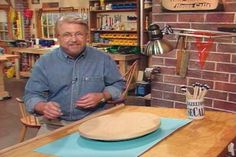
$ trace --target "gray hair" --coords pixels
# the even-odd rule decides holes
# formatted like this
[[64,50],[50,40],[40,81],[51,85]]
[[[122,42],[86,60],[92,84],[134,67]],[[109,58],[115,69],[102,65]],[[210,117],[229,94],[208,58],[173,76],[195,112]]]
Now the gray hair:
[[82,18],[77,15],[72,15],[71,14],[62,16],[60,18],[59,17],[55,24],[55,33],[58,34],[59,26],[64,23],[69,23],[82,25],[87,29],[85,30],[89,30],[88,26],[87,21],[82,19]]

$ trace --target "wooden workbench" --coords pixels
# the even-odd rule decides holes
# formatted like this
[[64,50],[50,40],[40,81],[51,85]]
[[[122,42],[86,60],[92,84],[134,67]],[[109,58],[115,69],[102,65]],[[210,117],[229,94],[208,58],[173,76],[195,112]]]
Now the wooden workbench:
[[[20,54],[27,54],[32,56],[30,61],[31,65],[30,66],[32,67],[35,61],[35,59],[34,55],[41,55],[46,53],[50,51],[52,49],[48,48],[8,48],[8,53],[12,54],[16,54],[20,56],[22,55]],[[138,59],[139,59],[139,55],[133,54],[110,54],[113,59],[117,62],[121,73],[123,75],[128,71],[129,67],[129,62],[132,62]],[[20,76],[27,77],[31,76],[29,71],[21,71],[21,70],[18,72]],[[20,62],[19,64],[21,64]]]
[[[2,99],[9,97],[9,91],[8,93],[5,89],[4,76],[3,72],[4,66],[4,62],[9,60],[10,59],[15,59],[16,69],[18,69],[17,65],[18,61],[18,57],[20,56],[17,55],[5,54],[1,54],[3,55],[0,55],[0,100],[4,100]],[[19,73],[16,73],[16,78],[19,78]]]
[[[172,134],[141,155],[144,157],[216,157],[220,155],[225,149],[230,142],[236,137],[236,114],[230,113],[210,111],[206,111],[205,119],[199,120],[195,120],[190,123]],[[16,145],[11,147],[0,150],[0,156],[3,157],[20,157],[18,156],[31,157],[35,156],[39,157],[43,157],[48,156],[32,151],[36,148],[41,146],[77,131],[80,124],[90,117],[87,118],[73,123],[47,134],[36,137],[32,139]],[[149,107],[133,106],[127,106],[123,107],[117,106],[116,107],[107,111],[102,112],[97,114],[101,115],[114,112],[133,111],[153,113],[162,117],[175,118],[187,118],[186,109],[162,108]],[[92,117],[96,117],[98,115],[92,115]]]

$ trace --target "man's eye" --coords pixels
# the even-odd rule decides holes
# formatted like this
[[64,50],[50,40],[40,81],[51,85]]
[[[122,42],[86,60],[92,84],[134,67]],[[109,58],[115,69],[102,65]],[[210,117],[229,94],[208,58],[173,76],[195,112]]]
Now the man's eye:
[[61,36],[65,37],[70,37],[72,35],[70,33],[66,33]]
[[81,33],[78,33],[74,34],[78,37],[80,37],[84,35]]

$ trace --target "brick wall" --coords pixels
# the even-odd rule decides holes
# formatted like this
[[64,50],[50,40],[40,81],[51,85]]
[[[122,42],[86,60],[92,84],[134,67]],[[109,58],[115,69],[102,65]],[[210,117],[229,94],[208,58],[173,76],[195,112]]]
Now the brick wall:
[[[176,74],[176,64],[177,58],[175,50],[163,56],[153,56],[151,60],[151,65],[161,67],[161,74],[156,74],[153,79],[152,86],[152,99],[151,104],[154,106],[158,105],[160,106],[180,108],[185,107],[185,97],[180,90],[180,85],[187,85],[189,90],[192,91],[192,84],[196,82],[207,83],[211,88],[205,98],[205,106],[219,110],[228,111],[236,113],[236,38],[228,38],[215,40],[207,58],[203,69],[200,68],[198,60],[198,52],[196,47],[194,38],[189,39],[188,46],[188,50],[190,53],[190,60],[188,66],[188,71],[187,76],[183,78]],[[224,11],[218,12],[165,12],[161,12],[160,0],[153,0],[153,4],[152,21],[158,24],[162,28],[166,23],[174,28],[185,28],[198,29],[217,30],[218,27],[229,27],[231,26],[236,27],[236,0],[223,0]],[[176,43],[176,37],[168,37],[175,46]]]

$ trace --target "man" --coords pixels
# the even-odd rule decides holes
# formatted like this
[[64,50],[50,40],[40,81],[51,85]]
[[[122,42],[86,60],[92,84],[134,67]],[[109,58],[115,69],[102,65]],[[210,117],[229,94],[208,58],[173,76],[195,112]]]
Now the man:
[[[58,19],[55,26],[56,33],[60,47],[40,57],[34,66],[31,76],[26,85],[25,90],[24,101],[29,112],[43,115],[43,117],[50,121],[59,119],[61,121],[74,121],[82,118],[94,112],[101,110],[105,107],[105,100],[114,100],[119,98],[124,88],[125,83],[120,74],[116,64],[111,58],[110,56],[86,45],[88,38],[88,24],[74,15],[67,15]],[[43,125],[39,134],[58,128],[51,125],[46,125],[46,129]]]

